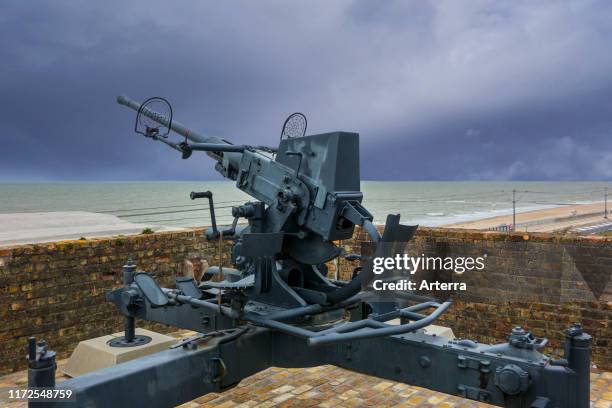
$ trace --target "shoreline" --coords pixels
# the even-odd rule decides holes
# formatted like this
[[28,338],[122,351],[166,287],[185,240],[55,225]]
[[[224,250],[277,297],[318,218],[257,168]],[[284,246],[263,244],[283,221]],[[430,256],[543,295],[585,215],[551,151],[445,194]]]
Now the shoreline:
[[[109,236],[120,234],[127,235],[140,234],[146,227],[156,231],[181,230],[193,228],[167,225],[151,222],[130,222],[115,215],[82,211],[61,211],[57,212],[11,213],[0,214],[0,222],[5,227],[0,236],[0,246],[46,242],[75,239],[83,237],[91,238]],[[559,206],[516,212],[516,232],[538,232],[581,233],[586,234],[599,232],[601,228],[596,230],[578,229],[586,226],[603,225],[604,230],[612,230],[612,214],[609,219],[604,219],[604,202]],[[512,223],[512,212],[501,215],[481,217],[473,220],[423,226],[437,228],[451,228],[485,230],[510,231]]]
[[[516,231],[537,232],[543,232],[566,231],[578,227],[605,221],[604,216],[604,202],[596,202],[587,204],[577,204],[558,206],[534,210],[522,211],[517,211],[516,216]],[[477,220],[465,221],[441,225],[442,228],[484,229],[501,228],[504,226],[511,226],[513,221],[512,212],[511,214],[481,218]]]

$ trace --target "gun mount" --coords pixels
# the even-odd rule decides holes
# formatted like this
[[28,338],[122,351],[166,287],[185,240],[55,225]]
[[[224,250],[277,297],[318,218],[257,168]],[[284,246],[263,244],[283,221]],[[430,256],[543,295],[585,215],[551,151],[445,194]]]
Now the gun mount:
[[[130,261],[124,268],[124,285],[106,295],[118,308],[125,318],[125,336],[115,341],[115,346],[128,347],[144,343],[134,335],[135,318],[168,324],[200,333],[165,351],[82,376],[55,385],[47,371],[54,370],[54,364],[31,368],[30,386],[73,389],[79,406],[174,406],[208,393],[236,385],[240,380],[270,366],[297,367],[330,364],[492,404],[520,408],[585,408],[589,406],[590,337],[578,326],[571,327],[566,334],[565,359],[554,360],[538,352],[547,342],[518,327],[512,331],[508,343],[493,345],[428,335],[421,329],[435,321],[452,304],[403,292],[400,301],[391,310],[378,307],[376,296],[363,289],[367,274],[356,269],[349,283],[327,279],[326,262],[341,256],[354,260],[360,256],[345,253],[334,241],[351,238],[357,225],[363,228],[373,241],[373,257],[393,256],[402,252],[418,227],[400,224],[398,215],[388,215],[382,235],[374,225],[372,216],[362,205],[359,169],[359,135],[345,131],[306,136],[306,118],[293,113],[284,124],[278,148],[232,144],[225,139],[198,134],[173,119],[171,106],[162,98],[152,98],[141,104],[122,96],[116,101],[137,111],[135,130],[178,151],[185,160],[200,150],[216,161],[215,169],[226,178],[235,181],[237,187],[255,199],[232,209],[233,223],[228,227],[217,226],[211,192],[191,192],[191,199],[208,198],[212,225],[205,233],[208,240],[232,240],[231,259],[233,267],[210,266],[205,279],[196,283],[192,278],[176,277],[175,288],[161,288],[150,275],[138,271]],[[166,115],[149,108],[154,101],[167,109]],[[171,130],[185,138],[176,143],[167,137]],[[367,268],[369,258],[363,254],[362,264]],[[247,219],[248,225],[238,225],[239,218]],[[70,406],[57,401],[48,406]]]

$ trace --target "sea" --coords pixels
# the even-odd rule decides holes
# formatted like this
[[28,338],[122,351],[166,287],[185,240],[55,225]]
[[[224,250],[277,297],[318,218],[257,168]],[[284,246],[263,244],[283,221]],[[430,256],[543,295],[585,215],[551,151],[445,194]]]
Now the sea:
[[[161,225],[187,227],[208,225],[210,221],[207,200],[190,200],[189,195],[192,191],[213,191],[218,222],[225,225],[231,222],[231,207],[253,199],[237,189],[233,182],[221,181],[187,182],[177,181],[160,181],[156,182],[59,182],[31,183],[0,183],[0,213],[71,211],[85,211],[112,214],[131,222],[155,226]],[[519,182],[467,181],[463,182],[421,181],[363,181],[360,186],[364,196],[363,204],[373,214],[375,222],[384,222],[388,213],[400,214],[403,223],[436,226],[508,214],[512,212],[514,198],[518,212],[576,204],[604,201],[605,187],[612,193],[612,182]]]

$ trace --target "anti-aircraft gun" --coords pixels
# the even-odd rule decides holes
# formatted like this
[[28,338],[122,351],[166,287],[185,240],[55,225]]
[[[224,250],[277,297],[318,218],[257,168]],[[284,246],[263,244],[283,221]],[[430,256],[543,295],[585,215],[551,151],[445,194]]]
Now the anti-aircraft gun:
[[[137,111],[136,132],[143,121],[143,117],[154,120],[154,124],[145,124],[142,133],[157,140],[162,140],[180,152],[183,158],[189,158],[194,151],[204,151],[216,161],[215,169],[225,177],[236,182],[236,187],[258,200],[232,208],[234,223],[227,229],[218,229],[215,221],[213,200],[210,192],[191,192],[191,198],[208,198],[211,211],[212,227],[205,232],[208,239],[233,239],[232,262],[236,268],[222,268],[224,280],[220,282],[208,281],[200,285],[200,289],[214,289],[230,296],[241,290],[248,302],[231,311],[235,314],[257,308],[263,325],[278,324],[266,313],[273,311],[292,314],[298,317],[310,315],[341,303],[358,294],[362,287],[361,275],[357,275],[348,285],[340,286],[327,280],[325,263],[343,254],[334,241],[351,239],[356,225],[363,227],[374,242],[407,242],[417,227],[400,225],[398,216],[389,216],[384,240],[372,222],[373,217],[361,204],[363,196],[360,190],[358,134],[338,132],[306,136],[306,118],[300,114],[294,114],[284,123],[279,148],[256,146],[234,145],[224,139],[200,135],[171,119],[169,114],[162,115],[149,109],[148,103],[159,103],[159,98],[154,98],[141,105],[122,96],[117,101]],[[186,139],[180,143],[173,143],[160,136],[160,125],[172,130]],[[309,341],[315,343],[330,341],[338,336],[333,331],[325,333],[326,337],[317,332],[309,335]],[[238,218],[248,219],[248,228],[237,229]],[[219,267],[213,267],[208,271],[219,275]],[[348,335],[345,327],[341,338]],[[260,320],[252,313],[249,318]],[[171,108],[162,102],[170,113]],[[447,304],[439,306],[445,310]],[[294,331],[289,325],[286,330]],[[350,305],[359,299],[352,299]],[[365,331],[358,336],[366,336]]]
[[[162,288],[148,273],[138,272],[130,261],[123,267],[124,286],[108,293],[108,298],[124,315],[125,335],[110,342],[114,347],[134,347],[151,340],[135,334],[135,318],[168,324],[200,333],[167,350],[55,384],[52,376],[54,361],[44,347],[30,347],[30,386],[73,389],[79,406],[134,406],[167,407],[189,401],[209,392],[220,391],[269,366],[298,367],[330,364],[496,405],[521,408],[589,407],[590,336],[577,325],[567,330],[565,359],[552,359],[538,352],[547,342],[518,327],[509,335],[508,343],[492,345],[426,334],[422,329],[437,319],[451,304],[409,293],[397,293],[398,302],[381,304],[375,294],[368,290],[370,261],[375,257],[391,257],[402,252],[418,227],[400,224],[398,215],[388,215],[382,234],[373,223],[373,216],[363,207],[359,170],[359,135],[348,131],[306,135],[306,117],[295,113],[285,121],[278,148],[233,144],[222,138],[201,135],[174,121],[171,105],[164,98],[151,98],[141,104],[120,95],[118,103],[137,111],[135,131],[177,150],[185,160],[201,150],[216,162],[215,169],[255,200],[232,208],[233,223],[226,227],[217,226],[212,192],[191,192],[191,199],[208,199],[212,226],[205,232],[207,239],[220,242],[231,241],[231,267],[220,265],[210,267],[201,283],[190,277],[175,277],[176,288]],[[334,242],[351,238],[357,225],[366,231],[374,245],[369,255],[347,254]],[[349,282],[328,279],[326,263],[341,256],[362,261]],[[172,130],[183,138],[173,142],[168,136]],[[50,406],[64,406],[59,401]]]

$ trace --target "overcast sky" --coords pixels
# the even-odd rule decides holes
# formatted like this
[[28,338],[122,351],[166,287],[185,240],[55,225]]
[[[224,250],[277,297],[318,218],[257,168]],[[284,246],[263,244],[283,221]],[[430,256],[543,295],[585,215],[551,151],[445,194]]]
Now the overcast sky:
[[201,132],[225,137],[237,143],[276,145],[284,118],[295,110],[307,114],[310,133],[338,130],[357,131],[361,136],[362,179],[425,180],[611,180],[612,176],[612,4],[608,1],[323,1],[99,1],[95,2],[2,0],[0,7],[0,130],[0,180],[187,180],[218,179],[211,161],[201,153],[184,162],[177,152],[132,133],[134,113],[114,101],[120,93],[141,101],[150,96],[164,96],[172,102],[176,119]]

